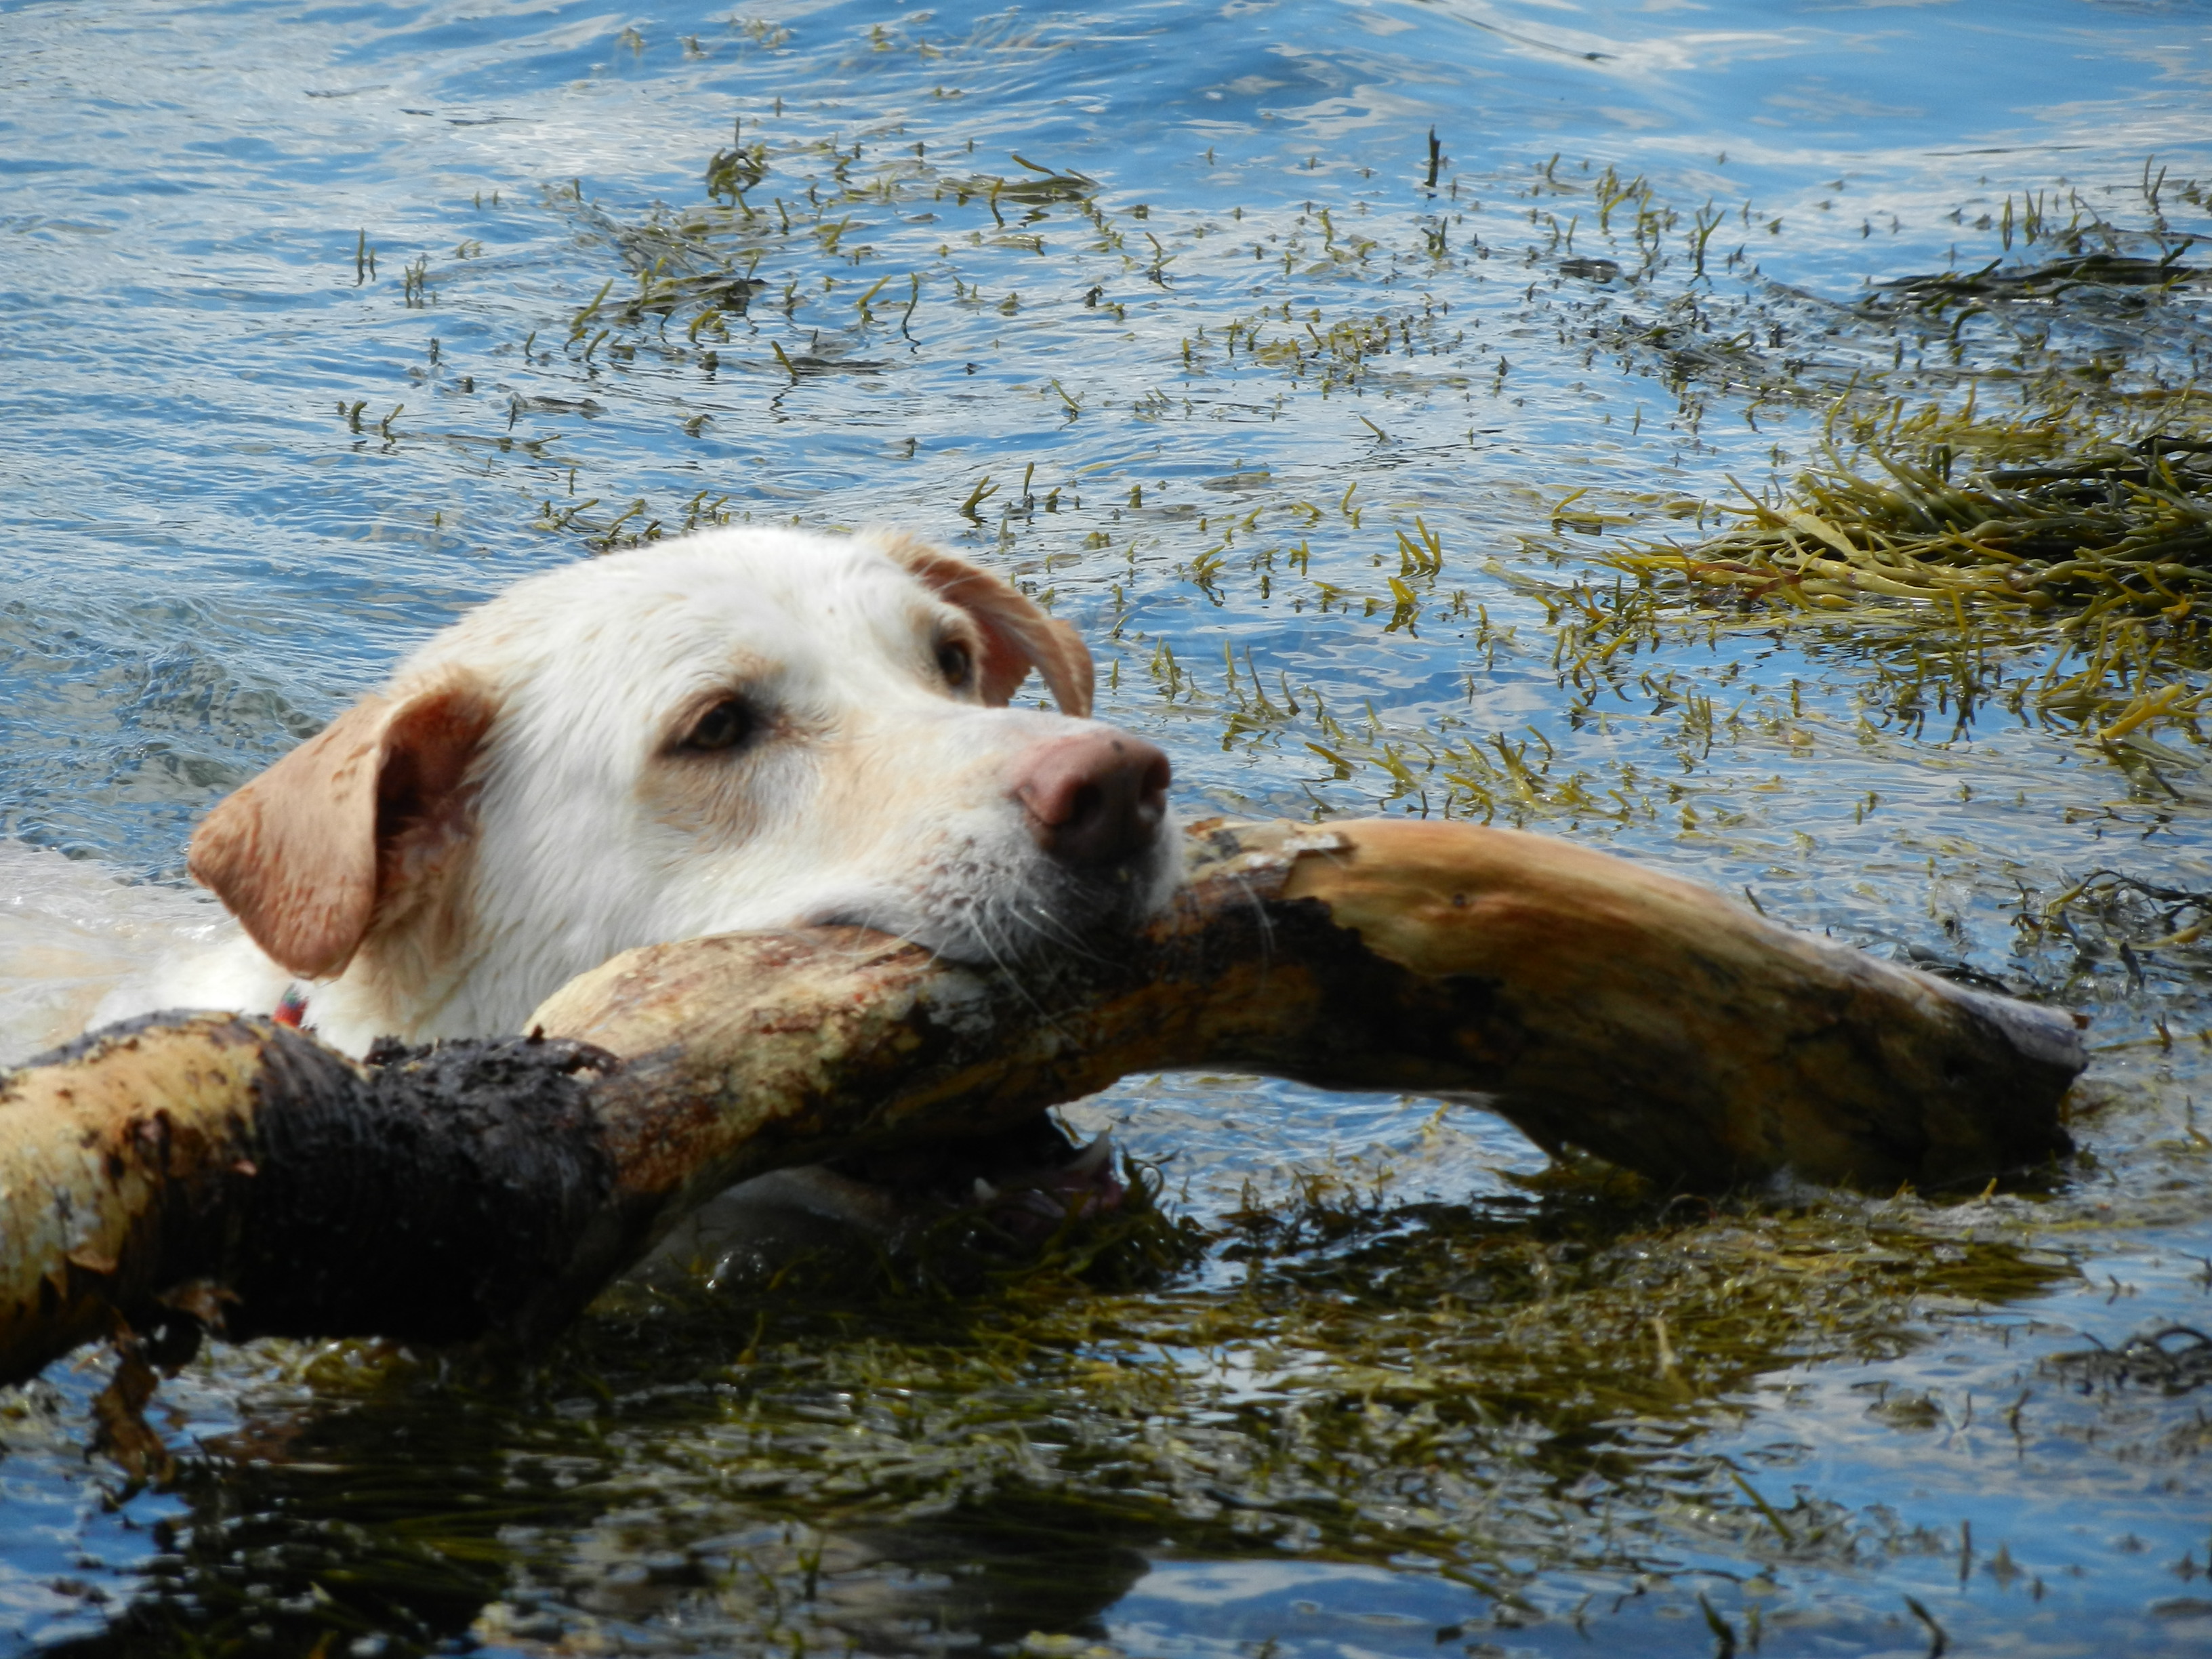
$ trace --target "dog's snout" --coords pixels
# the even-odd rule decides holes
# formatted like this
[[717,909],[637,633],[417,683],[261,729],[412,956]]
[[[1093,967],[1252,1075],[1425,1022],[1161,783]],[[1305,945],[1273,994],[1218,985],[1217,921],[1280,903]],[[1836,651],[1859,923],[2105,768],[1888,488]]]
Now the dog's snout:
[[1030,831],[1042,851],[1062,863],[1079,866],[1103,866],[1127,861],[1150,847],[1166,811],[1166,792],[1172,771],[1167,756],[1155,745],[1125,732],[1102,729],[1054,740],[1030,750],[1018,764],[1011,793],[1024,806]]

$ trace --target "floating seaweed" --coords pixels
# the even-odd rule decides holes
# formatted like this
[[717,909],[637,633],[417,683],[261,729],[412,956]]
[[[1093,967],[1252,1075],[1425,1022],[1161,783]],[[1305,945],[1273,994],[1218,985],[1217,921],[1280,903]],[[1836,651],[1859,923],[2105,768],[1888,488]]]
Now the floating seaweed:
[[1605,562],[1644,578],[1678,577],[1696,588],[1733,592],[1744,604],[1781,614],[1875,616],[1901,600],[1965,627],[1970,609],[2057,620],[2068,650],[2084,650],[2089,665],[2062,681],[2054,660],[2040,702],[2065,710],[2108,743],[2156,721],[2187,726],[2209,697],[2203,607],[2212,599],[2212,399],[2190,392],[2153,404],[2158,424],[2136,438],[2051,416],[1980,422],[1932,406],[1909,416],[1893,404],[1882,417],[1851,417],[1850,452],[1831,434],[1822,464],[1800,474],[1786,491],[1716,508],[1744,520],[1726,533],[1692,544],[1637,543],[1613,550]]
[[2154,433],[2130,444],[2100,440],[2040,464],[1954,472],[1962,444],[2050,443],[2051,428],[2007,426],[1989,433],[1931,412],[1865,445],[1863,468],[1830,450],[1826,465],[1799,475],[1789,499],[1726,507],[1750,522],[1692,549],[1624,551],[1613,562],[1632,570],[1679,570],[1692,580],[1793,605],[1844,610],[1865,595],[2018,607],[2038,612],[2068,606],[2092,617],[2114,613],[2185,621],[2212,589],[2212,438]]
[[2052,1370],[2070,1379],[2079,1379],[2084,1389],[2096,1383],[2153,1388],[2167,1395],[2183,1394],[2212,1382],[2212,1336],[2192,1327],[2172,1324],[2130,1338],[2116,1347],[2056,1353],[2046,1362]]
[[1871,313],[1891,312],[1907,307],[1939,312],[1959,300],[2057,301],[2085,286],[2174,290],[2191,283],[2212,281],[2212,270],[2179,263],[2191,244],[2185,238],[2158,260],[2109,252],[2083,254],[2029,267],[2005,267],[2001,258],[1974,271],[1910,276],[1881,282],[1863,307]]

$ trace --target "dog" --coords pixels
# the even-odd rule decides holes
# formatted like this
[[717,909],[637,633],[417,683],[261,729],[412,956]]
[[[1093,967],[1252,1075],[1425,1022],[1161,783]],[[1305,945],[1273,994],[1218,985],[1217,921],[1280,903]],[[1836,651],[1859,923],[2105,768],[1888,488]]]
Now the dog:
[[[187,867],[236,920],[230,939],[198,946],[107,999],[94,1024],[167,1007],[214,1007],[274,1014],[357,1056],[386,1036],[408,1042],[515,1033],[546,995],[572,977],[633,946],[735,930],[849,923],[903,937],[956,962],[1016,969],[1134,926],[1167,901],[1181,867],[1166,756],[1152,744],[1091,718],[1093,668],[1079,636],[994,574],[902,533],[872,530],[840,538],[782,528],[731,527],[618,551],[523,580],[423,644],[374,693],[214,806],[191,838]],[[865,1221],[890,1214],[872,1185],[821,1172],[796,1184],[765,1177],[777,1202]],[[1034,672],[1058,711],[1011,706]]]
[[[1135,924],[1164,901],[1178,870],[1167,757],[1151,743],[1091,719],[1092,665],[1078,634],[982,568],[896,532],[836,537],[745,526],[649,544],[524,580],[420,647],[382,687],[214,807],[191,838],[187,867],[238,921],[240,934],[110,999],[102,1018],[172,1006],[281,1011],[340,1049],[360,1055],[380,1036],[410,1042],[511,1033],[561,983],[631,946],[742,929],[851,923],[904,937],[956,962],[1012,967]],[[1013,693],[1034,671],[1060,712],[1012,708]]]

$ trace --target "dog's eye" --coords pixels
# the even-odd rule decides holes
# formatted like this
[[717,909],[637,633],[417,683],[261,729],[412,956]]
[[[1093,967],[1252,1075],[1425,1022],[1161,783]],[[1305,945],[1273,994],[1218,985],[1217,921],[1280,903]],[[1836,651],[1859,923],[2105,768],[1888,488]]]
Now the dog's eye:
[[964,688],[971,678],[974,668],[972,653],[968,645],[957,641],[947,641],[939,646],[936,654],[937,665],[949,687],[956,690]]
[[678,746],[694,752],[714,752],[727,750],[739,746],[751,736],[757,724],[752,711],[739,698],[727,697],[710,706],[697,719]]

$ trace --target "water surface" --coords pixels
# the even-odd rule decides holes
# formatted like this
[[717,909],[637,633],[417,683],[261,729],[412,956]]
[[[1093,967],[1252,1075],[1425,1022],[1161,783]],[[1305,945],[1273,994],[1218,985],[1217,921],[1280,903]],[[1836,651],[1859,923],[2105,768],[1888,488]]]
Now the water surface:
[[[195,815],[367,688],[409,647],[507,580],[629,538],[729,520],[902,523],[1006,571],[1087,631],[1104,677],[1102,712],[1170,747],[1185,811],[1467,814],[1593,839],[1755,898],[1773,915],[2088,1007],[2100,1047],[2081,1133],[2094,1157],[2046,1193],[1946,1206],[1813,1197],[1629,1228],[1512,1186],[1543,1160],[1488,1119],[1221,1079],[1136,1081],[1073,1112],[1166,1164],[1170,1205],[1232,1234],[1164,1286],[1067,1305],[611,1307],[520,1395],[380,1374],[362,1350],[218,1352],[163,1391],[181,1482],[136,1496],[83,1448],[96,1360],[6,1397],[0,1621],[15,1646],[291,1651],[945,1650],[1224,1654],[1619,1651],[1923,1652],[1936,1638],[2024,1653],[2198,1651],[2212,1633],[2203,1394],[2088,1381],[2052,1357],[2209,1316],[2204,955],[2124,893],[2070,933],[2027,923],[2096,869],[2186,894],[2212,890],[2202,744],[2185,721],[2105,745],[2035,702],[2057,636],[1973,617],[1788,628],[1715,607],[1652,611],[1620,638],[1613,538],[1685,533],[1808,459],[1835,395],[2002,401],[2062,373],[2136,391],[2189,382],[2209,340],[2202,286],[2132,307],[2110,295],[1915,333],[1847,307],[1894,277],[2052,258],[2064,223],[2106,223],[2151,258],[2208,230],[2212,13],[2197,4],[1159,3],[1086,11],[837,3],[609,12],[582,5],[123,5],[0,6],[0,251],[12,556],[0,606],[0,833],[94,870],[174,884]],[[96,884],[94,933],[177,900]]]

